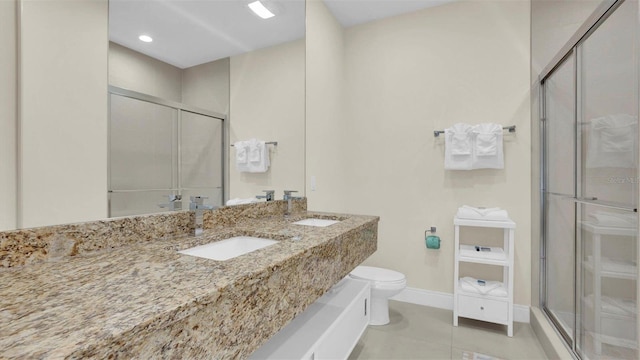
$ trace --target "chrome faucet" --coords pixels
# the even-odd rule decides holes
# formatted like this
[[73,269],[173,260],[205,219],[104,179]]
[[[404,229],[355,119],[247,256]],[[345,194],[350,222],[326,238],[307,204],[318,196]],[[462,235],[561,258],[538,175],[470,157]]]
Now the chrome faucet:
[[256,198],[261,199],[263,198],[267,200],[265,201],[273,201],[274,199],[275,194],[275,190],[264,190],[262,191],[266,193],[265,195],[257,195]]
[[203,218],[203,214],[205,209],[214,209],[214,206],[204,205],[204,201],[208,197],[196,196],[190,196],[190,204],[189,209],[195,211],[194,218],[195,216],[194,226],[194,230],[193,235],[196,236],[203,234],[203,224],[204,226]]
[[168,195],[169,202],[167,203],[157,205],[161,208],[168,208],[169,211],[174,211],[183,209],[182,208],[182,196],[180,195]]
[[295,199],[300,199],[300,197],[295,197],[291,194],[299,191],[288,190],[284,190],[284,193],[283,200],[287,201],[287,209],[285,213],[285,216],[289,216],[292,212],[292,200]]

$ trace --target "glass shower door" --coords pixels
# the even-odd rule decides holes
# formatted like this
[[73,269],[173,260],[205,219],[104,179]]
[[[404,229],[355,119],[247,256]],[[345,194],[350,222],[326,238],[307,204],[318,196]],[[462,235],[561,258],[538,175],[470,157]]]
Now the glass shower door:
[[222,120],[207,116],[186,111],[181,111],[180,138],[180,186],[182,191],[183,201],[187,202],[192,195],[204,196],[208,198],[204,203],[208,205],[220,206],[224,205],[223,192],[223,153],[222,149],[223,139],[223,124]]
[[543,133],[543,258],[544,284],[541,297],[543,308],[576,355],[584,359],[640,359],[638,348],[638,264],[640,257],[638,242],[638,170],[639,54],[639,16],[638,1],[620,0],[605,10],[602,17],[597,17],[573,47],[564,60],[560,61],[542,81],[544,110]]
[[545,274],[543,307],[568,343],[572,343],[574,338],[576,313],[575,308],[575,159],[576,140],[575,93],[575,56],[571,55],[547,78],[544,84],[545,117],[544,126],[544,206],[544,248]]
[[626,1],[577,48],[580,53],[579,89],[580,109],[580,135],[579,210],[581,285],[579,290],[581,327],[577,348],[590,359],[617,358],[638,359],[637,308],[638,215],[636,211],[638,195],[638,57],[637,1]]
[[111,94],[110,99],[109,144],[109,217],[115,217],[162,212],[168,210],[160,208],[159,204],[168,203],[168,195],[177,195],[176,177],[177,161],[177,141],[175,128],[178,116],[177,110],[172,108],[132,98]]

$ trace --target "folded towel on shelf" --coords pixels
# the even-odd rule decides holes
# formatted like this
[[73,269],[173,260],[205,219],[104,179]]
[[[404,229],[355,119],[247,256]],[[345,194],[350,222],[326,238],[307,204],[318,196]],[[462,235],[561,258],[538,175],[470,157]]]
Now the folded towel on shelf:
[[503,130],[501,124],[489,123],[474,125],[472,129],[473,139],[473,146],[472,168],[475,169],[481,169],[485,168],[492,169],[504,169],[503,142]]
[[634,168],[638,145],[636,139],[638,121],[636,116],[625,114],[614,114],[592,119],[589,123],[589,133],[586,158],[586,168],[604,168],[608,167],[621,168]]
[[610,306],[611,310],[615,307],[620,313],[624,312],[629,315],[637,315],[637,305],[636,301],[627,299],[607,297],[606,303]]
[[605,271],[618,272],[623,273],[634,274],[638,271],[635,263],[631,261],[618,260],[605,258],[603,262],[602,266]]
[[251,198],[243,199],[239,198],[235,198],[233,199],[229,199],[226,203],[227,207],[228,206],[238,205],[255,203],[259,202],[259,199],[255,198]]
[[[627,299],[615,298],[603,295],[600,297],[601,305],[601,311],[606,313],[619,315],[624,316],[637,316],[637,308],[636,301]],[[594,304],[594,296],[595,295],[591,294],[587,296],[586,295],[585,299],[593,308]]]
[[[605,271],[622,273],[631,274],[636,274],[637,270],[637,266],[636,262],[628,260],[620,259],[612,259],[603,256],[600,260],[600,265],[602,270]],[[593,256],[589,255],[587,258],[587,262],[594,266],[595,266]]]
[[637,214],[626,214],[603,211],[596,211],[587,215],[594,220],[597,224],[601,226],[616,227],[637,227],[638,221]]
[[459,284],[461,289],[466,292],[475,293],[486,295],[504,297],[508,296],[507,289],[504,287],[502,282],[496,281],[490,281],[486,280],[476,279],[472,277],[464,277],[459,279]]
[[456,217],[463,219],[489,220],[496,221],[504,221],[509,220],[509,216],[507,211],[499,208],[489,208],[475,207],[464,205],[459,208],[457,212]]
[[457,123],[450,128],[445,129],[445,169],[452,170],[472,170],[472,129],[471,125],[461,123]]

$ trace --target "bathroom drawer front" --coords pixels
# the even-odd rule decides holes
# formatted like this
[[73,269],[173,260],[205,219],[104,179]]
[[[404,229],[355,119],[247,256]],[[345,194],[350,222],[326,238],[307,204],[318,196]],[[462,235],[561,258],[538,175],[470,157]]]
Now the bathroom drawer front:
[[458,295],[458,316],[493,322],[506,323],[508,320],[508,301],[501,301],[481,298],[472,296]]

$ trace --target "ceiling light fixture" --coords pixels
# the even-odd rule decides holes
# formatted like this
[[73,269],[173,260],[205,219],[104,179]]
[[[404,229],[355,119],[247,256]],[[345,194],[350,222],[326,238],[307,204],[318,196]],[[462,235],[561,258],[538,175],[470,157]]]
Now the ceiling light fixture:
[[257,15],[263,19],[267,19],[276,16],[259,1],[255,1],[253,2],[248,4],[248,7]]
[[140,40],[144,42],[148,42],[147,43],[154,41],[153,40],[150,36],[146,35],[141,35],[139,36],[139,40]]

